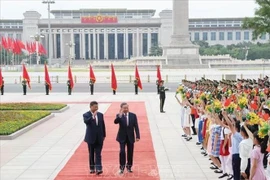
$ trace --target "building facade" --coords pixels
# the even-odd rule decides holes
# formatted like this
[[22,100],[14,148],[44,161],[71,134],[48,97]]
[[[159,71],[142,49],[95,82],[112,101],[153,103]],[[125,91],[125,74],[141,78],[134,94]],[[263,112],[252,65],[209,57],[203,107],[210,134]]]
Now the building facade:
[[[155,10],[150,9],[142,10],[114,9],[81,9],[79,10],[52,10],[51,13],[55,16],[51,20],[51,28],[53,52],[53,59],[59,59],[66,60],[70,55],[76,59],[98,59],[102,60],[113,59],[127,59],[131,57],[146,56],[150,53],[150,48],[154,46],[164,46],[169,45],[172,32],[172,10],[164,10],[159,13],[159,18],[154,18]],[[243,18],[210,18],[206,19],[190,19],[189,22],[190,35],[191,41],[205,41],[212,45],[218,44],[225,45],[235,44],[243,42],[248,42],[252,41],[252,31],[241,29]],[[38,33],[45,36],[40,40],[49,52],[48,43],[48,19],[43,19],[39,13],[35,11],[28,11],[24,13],[24,19],[20,20],[0,20],[0,36],[11,37],[15,39],[20,39],[25,42],[29,42],[33,41],[32,36]],[[269,33],[252,42],[258,42],[265,43],[269,41]],[[70,49],[68,45],[70,42],[76,45]]]

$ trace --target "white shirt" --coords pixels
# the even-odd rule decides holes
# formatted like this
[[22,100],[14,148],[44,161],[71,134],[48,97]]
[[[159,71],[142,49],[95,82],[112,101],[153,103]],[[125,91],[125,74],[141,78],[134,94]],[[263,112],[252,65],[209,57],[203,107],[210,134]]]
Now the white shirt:
[[[225,135],[225,136],[231,133],[231,131],[227,128],[223,127],[221,132],[221,136],[220,139],[223,140],[225,139],[224,135]],[[224,131],[224,134],[223,133]]]
[[126,121],[128,127],[129,125],[129,113],[125,113],[124,116],[126,116],[126,117],[127,123]]
[[92,118],[96,120],[96,124],[98,127],[98,118],[96,114],[95,118],[93,114],[95,114],[91,112],[92,114]]
[[249,139],[244,139],[240,142],[239,147],[239,155],[241,159],[241,172],[245,172],[246,168],[247,168],[248,160],[251,156],[251,154],[253,147],[253,143],[252,139],[248,138]]

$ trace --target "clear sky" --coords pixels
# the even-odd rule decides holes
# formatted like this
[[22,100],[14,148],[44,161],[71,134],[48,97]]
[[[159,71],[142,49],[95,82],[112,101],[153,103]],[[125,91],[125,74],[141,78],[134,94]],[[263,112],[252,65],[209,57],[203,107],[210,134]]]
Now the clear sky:
[[[236,17],[240,17],[253,16],[255,7],[255,0],[190,0],[189,7],[190,11],[189,12],[191,18],[201,18]],[[172,9],[172,0],[111,0],[55,0],[55,3],[51,7],[52,10],[63,10],[67,9],[72,10],[76,9],[105,8],[116,8],[139,9],[157,9],[156,17],[160,11],[164,9]],[[19,19],[23,18],[23,13],[28,10],[35,10],[42,14],[42,18],[47,18],[47,6],[44,4],[42,4],[42,0],[0,0],[0,17],[3,19]]]

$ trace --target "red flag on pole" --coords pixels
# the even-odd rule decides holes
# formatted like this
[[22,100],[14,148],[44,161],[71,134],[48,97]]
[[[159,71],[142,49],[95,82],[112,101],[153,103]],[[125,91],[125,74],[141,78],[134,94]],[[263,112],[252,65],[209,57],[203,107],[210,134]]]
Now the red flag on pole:
[[72,90],[74,86],[74,85],[72,73],[70,64],[68,67],[68,79],[70,82],[70,86]]
[[52,90],[52,87],[49,75],[46,63],[44,64],[45,72],[45,84],[46,82],[49,86],[49,90]]
[[160,69],[160,65],[158,65],[157,68],[157,78],[159,82],[159,84],[162,80]]
[[142,91],[142,84],[138,70],[137,64],[136,66],[135,71],[135,78],[138,82],[138,86]]
[[23,79],[27,81],[28,86],[31,90],[30,80],[30,77],[29,76],[26,68],[24,64],[23,65]]
[[1,66],[0,68],[0,89],[3,85],[3,79]]
[[96,80],[92,66],[90,64],[90,80],[94,81],[92,82],[95,83],[96,81]]
[[111,88],[116,91],[117,89],[117,81],[114,68],[113,64],[111,64]]

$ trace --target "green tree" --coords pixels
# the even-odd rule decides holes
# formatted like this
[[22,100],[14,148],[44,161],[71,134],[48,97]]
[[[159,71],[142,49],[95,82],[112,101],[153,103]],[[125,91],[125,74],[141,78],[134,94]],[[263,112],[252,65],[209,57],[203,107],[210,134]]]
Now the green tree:
[[163,52],[163,49],[161,47],[157,46],[153,46],[150,48],[150,52],[149,56],[162,56]]
[[270,0],[256,0],[256,5],[257,3],[259,7],[255,10],[255,16],[251,18],[246,17],[244,20],[242,27],[245,29],[252,29],[253,31],[252,35],[254,40],[261,36],[265,34],[270,33]]

